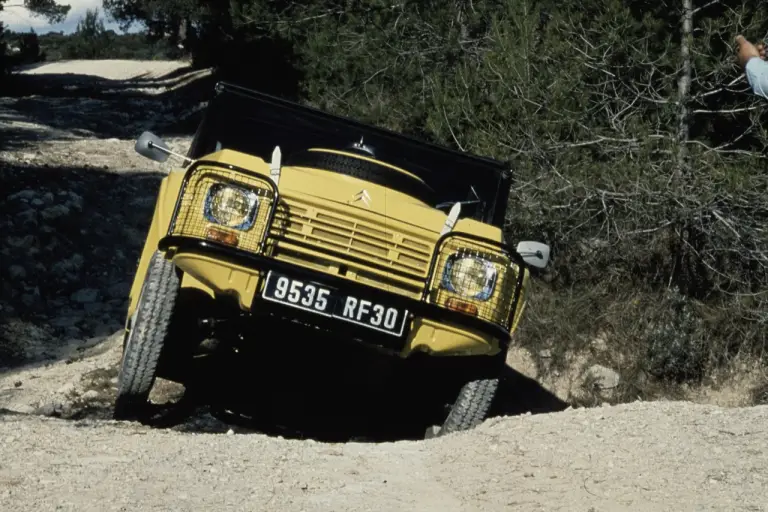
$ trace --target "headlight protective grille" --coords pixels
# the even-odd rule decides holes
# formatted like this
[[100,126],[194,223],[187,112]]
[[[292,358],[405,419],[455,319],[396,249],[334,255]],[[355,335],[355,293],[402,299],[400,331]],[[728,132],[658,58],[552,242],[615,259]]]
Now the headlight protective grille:
[[224,242],[244,250],[258,253],[263,249],[263,245],[271,218],[275,198],[274,187],[266,178],[223,168],[205,166],[194,169],[186,179],[177,208],[175,220],[172,224],[169,234]]
[[521,269],[510,253],[498,244],[452,232],[449,237],[444,237],[437,245],[435,262],[426,293],[428,301],[499,325],[509,329],[512,323],[512,309],[515,308],[521,283]]

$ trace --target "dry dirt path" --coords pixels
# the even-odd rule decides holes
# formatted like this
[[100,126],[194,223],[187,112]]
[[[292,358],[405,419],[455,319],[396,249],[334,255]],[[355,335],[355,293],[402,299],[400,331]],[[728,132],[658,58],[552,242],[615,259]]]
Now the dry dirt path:
[[0,509],[17,511],[60,510],[83,511],[164,510],[399,511],[403,510],[436,511],[524,510],[529,511],[767,511],[768,460],[768,407],[729,410],[682,403],[636,403],[617,407],[569,410],[561,413],[490,420],[474,431],[423,442],[321,444],[311,441],[283,440],[256,434],[196,434],[162,431],[111,422],[76,422],[20,416],[0,416]]
[[[0,492],[0,511],[220,510],[361,510],[478,511],[483,510],[566,511],[762,511],[768,508],[768,407],[720,408],[681,402],[634,403],[621,406],[493,418],[474,431],[422,442],[336,444],[283,439],[228,425],[204,413],[166,430],[109,421],[127,287],[153,206],[155,188],[164,170],[134,155],[132,140],[142,129],[161,129],[196,105],[195,101],[171,101],[156,94],[185,81],[176,64],[72,62],[53,65],[46,71],[80,84],[86,75],[110,79],[99,87],[138,91],[137,97],[30,96],[0,99],[0,246]],[[176,150],[185,151],[190,136],[173,133],[169,140]],[[45,66],[32,72],[45,81]]]

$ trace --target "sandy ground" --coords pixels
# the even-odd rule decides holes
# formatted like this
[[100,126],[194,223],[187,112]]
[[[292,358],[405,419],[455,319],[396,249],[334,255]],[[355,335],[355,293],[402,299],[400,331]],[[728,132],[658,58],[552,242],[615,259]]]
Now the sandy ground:
[[157,79],[187,66],[187,63],[179,61],[106,60],[71,60],[69,61],[49,62],[28,66],[20,70],[25,74],[35,75],[56,74],[70,74],[94,76],[114,80]]
[[172,510],[397,511],[401,510],[440,511],[522,510],[531,511],[768,511],[764,493],[768,482],[768,407],[729,410],[678,403],[638,403],[618,407],[571,410],[556,414],[490,420],[474,431],[422,442],[330,444],[270,438],[262,435],[177,433],[109,422],[73,422],[17,416],[0,416],[0,442],[4,459],[0,471],[0,508],[6,511],[65,510],[77,511]]
[[[202,409],[164,429],[111,421],[126,291],[152,210],[156,185],[168,166],[150,163],[133,152],[133,139],[146,128],[159,132],[178,151],[185,151],[191,136],[168,129],[199,100],[193,96],[180,99],[160,95],[199,76],[179,72],[184,63],[72,62],[43,65],[26,73],[47,81],[45,73],[66,74],[94,76],[111,80],[137,79],[130,90],[141,93],[125,100],[116,91],[99,98],[76,96],[0,98],[0,226],[6,235],[0,243],[0,487],[0,510],[287,510],[412,510],[435,511],[528,510],[607,511],[768,510],[768,406],[723,408],[684,402],[635,403],[606,407],[493,417],[473,431],[427,441],[325,443],[283,438],[225,422]],[[517,348],[510,353],[509,364],[536,378],[530,357]],[[179,397],[179,390],[160,381],[152,396],[160,402]],[[120,91],[114,82],[102,86]]]

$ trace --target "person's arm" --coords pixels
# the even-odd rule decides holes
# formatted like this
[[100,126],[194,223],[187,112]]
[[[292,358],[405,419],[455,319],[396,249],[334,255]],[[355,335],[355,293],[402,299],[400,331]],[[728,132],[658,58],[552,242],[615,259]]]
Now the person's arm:
[[752,57],[746,62],[745,70],[747,79],[754,93],[768,99],[768,62],[758,57]]

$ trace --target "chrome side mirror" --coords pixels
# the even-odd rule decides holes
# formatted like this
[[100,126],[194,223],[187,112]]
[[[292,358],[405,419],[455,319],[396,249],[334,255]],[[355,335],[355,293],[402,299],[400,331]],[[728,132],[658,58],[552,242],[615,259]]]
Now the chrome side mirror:
[[164,141],[154,134],[146,130],[137,140],[135,144],[135,148],[136,152],[145,157],[160,163],[165,162],[171,154],[170,149]]
[[135,149],[137,153],[149,159],[162,163],[168,160],[169,156],[174,156],[182,160],[183,163],[192,162],[192,159],[172,151],[164,141],[153,133],[146,131],[136,140]]
[[533,241],[522,241],[518,243],[516,250],[527,264],[533,267],[541,269],[546,268],[549,263],[550,253],[550,247],[546,244]]

